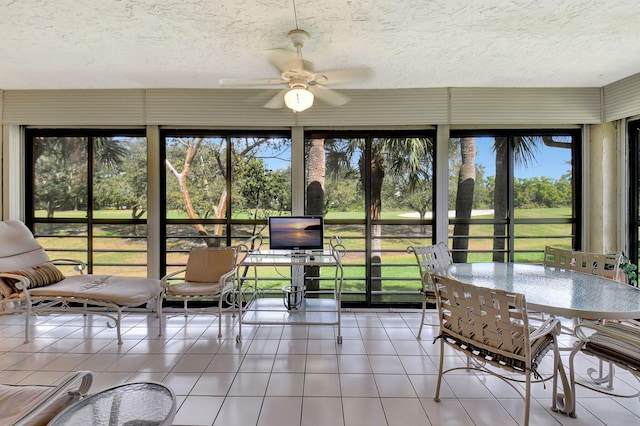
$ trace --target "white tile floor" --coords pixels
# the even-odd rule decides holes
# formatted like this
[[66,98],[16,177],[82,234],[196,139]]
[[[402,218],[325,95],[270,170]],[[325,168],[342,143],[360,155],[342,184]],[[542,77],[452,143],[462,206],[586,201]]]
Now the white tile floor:
[[[432,344],[435,328],[426,326],[421,342],[415,339],[419,318],[418,312],[370,312],[344,313],[342,326],[343,344],[337,346],[335,326],[244,326],[242,344],[236,344],[232,317],[224,316],[224,338],[217,339],[217,317],[200,314],[186,318],[179,314],[167,315],[164,335],[158,338],[157,319],[152,315],[128,313],[123,320],[123,345],[117,346],[114,329],[106,328],[103,317],[59,314],[34,317],[32,343],[23,343],[23,317],[19,315],[0,316],[0,383],[32,384],[57,382],[67,371],[87,369],[96,373],[91,393],[125,382],[152,380],[167,383],[177,394],[179,408],[174,425],[346,425],[522,425],[524,402],[512,388],[492,376],[456,371],[446,375],[440,403],[434,401],[439,344]],[[531,425],[623,425],[640,424],[640,402],[636,399],[611,398],[585,389],[578,389],[578,418],[573,418],[551,411],[551,387],[538,384],[533,387]],[[638,382],[623,372],[617,386],[638,387]],[[447,365],[465,362],[451,351]],[[593,361],[582,357],[579,362],[586,368]]]

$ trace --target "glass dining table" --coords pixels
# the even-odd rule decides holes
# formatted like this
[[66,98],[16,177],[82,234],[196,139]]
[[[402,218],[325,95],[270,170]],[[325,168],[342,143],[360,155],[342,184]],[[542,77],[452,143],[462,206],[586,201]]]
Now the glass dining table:
[[640,318],[640,290],[633,286],[603,277],[574,271],[544,266],[540,264],[496,263],[458,263],[450,266],[448,274],[457,280],[478,286],[500,289],[524,294],[529,310],[547,313],[568,318],[593,318],[619,320]]
[[[478,286],[499,289],[524,294],[528,310],[574,319],[579,318],[595,318],[603,320],[623,320],[640,318],[640,289],[633,286],[600,276],[536,264],[500,263],[458,263],[450,266],[448,270],[449,276],[463,282]],[[558,370],[563,392],[558,394],[557,406],[561,412],[575,417],[575,396],[561,363]]]

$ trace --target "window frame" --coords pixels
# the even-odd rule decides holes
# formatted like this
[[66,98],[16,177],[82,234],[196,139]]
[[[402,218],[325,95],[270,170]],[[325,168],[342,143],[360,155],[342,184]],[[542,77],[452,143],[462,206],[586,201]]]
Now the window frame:
[[[87,243],[86,255],[87,273],[93,273],[95,266],[106,266],[95,262],[95,253],[94,242],[95,236],[94,229],[96,225],[142,225],[147,226],[147,218],[117,219],[95,218],[93,207],[95,154],[93,140],[100,137],[116,137],[120,136],[145,138],[148,152],[148,136],[144,128],[100,129],[85,128],[71,129],[55,128],[57,129],[27,128],[25,132],[25,201],[25,223],[33,232],[38,224],[78,224],[86,225],[86,237]],[[44,218],[35,216],[35,193],[34,189],[35,179],[35,162],[34,153],[35,141],[36,137],[70,137],[87,138],[87,218]],[[132,265],[147,268],[145,276],[149,274],[146,260],[144,265],[140,264]],[[148,228],[144,238],[148,237]],[[75,250],[80,253],[85,250]],[[111,266],[123,266],[119,264]],[[39,234],[35,233],[36,239]]]
[[[471,130],[458,129],[450,131],[449,138],[478,137],[502,137],[508,139],[508,180],[507,184],[508,204],[508,212],[514,212],[514,138],[525,136],[572,136],[571,161],[572,181],[573,185],[572,196],[572,218],[567,220],[547,218],[537,219],[511,218],[505,219],[457,219],[453,218],[448,221],[449,226],[459,223],[474,225],[491,225],[502,224],[507,226],[505,234],[506,243],[504,252],[505,262],[515,262],[516,253],[531,253],[531,251],[516,251],[515,246],[515,226],[523,224],[553,224],[572,223],[572,249],[581,250],[582,246],[582,228],[583,224],[582,191],[583,184],[582,173],[582,129],[552,129],[546,128],[544,129],[493,129]],[[539,252],[542,256],[543,248]]]

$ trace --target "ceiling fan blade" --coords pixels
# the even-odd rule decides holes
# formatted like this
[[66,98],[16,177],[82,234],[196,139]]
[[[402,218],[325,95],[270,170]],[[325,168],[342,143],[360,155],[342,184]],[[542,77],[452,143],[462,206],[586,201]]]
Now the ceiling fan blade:
[[350,98],[336,91],[319,84],[315,84],[317,85],[310,86],[309,89],[316,97],[331,105],[336,106],[340,106],[346,104],[350,99]]
[[289,89],[290,88],[286,88],[282,90],[281,90],[266,103],[264,104],[264,108],[277,109],[285,107],[284,99],[284,95]]
[[296,52],[290,50],[284,49],[270,49],[265,52],[266,56],[270,63],[274,65],[276,68],[282,72],[290,70],[298,70],[303,68],[304,66],[301,59]]
[[279,84],[284,84],[289,83],[285,80],[271,78],[273,79],[221,79],[219,82],[220,86],[225,87],[232,87],[255,86],[259,86]]
[[316,73],[314,81],[320,84],[337,84],[349,82],[369,80],[373,74],[372,70],[367,67],[361,67],[359,68],[354,68],[338,70],[321,71]]

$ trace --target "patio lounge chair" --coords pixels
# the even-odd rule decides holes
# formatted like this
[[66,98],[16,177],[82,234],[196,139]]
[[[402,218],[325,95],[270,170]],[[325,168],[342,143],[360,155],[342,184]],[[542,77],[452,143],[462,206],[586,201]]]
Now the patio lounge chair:
[[60,412],[85,396],[92,384],[93,376],[90,371],[80,371],[69,374],[59,385],[10,385],[0,384],[0,425],[25,426],[45,425]]
[[[84,274],[85,264],[79,261],[66,259],[51,260],[23,222],[12,220],[0,223],[0,314],[20,312],[25,313],[25,342],[29,342],[30,324],[31,314],[37,312],[68,312],[91,313],[108,317],[114,321],[117,332],[118,344],[122,343],[120,326],[123,308],[139,306],[155,300],[160,329],[162,329],[162,300],[161,296],[162,288],[160,280],[145,278],[104,275]],[[55,267],[60,264],[73,265],[80,274],[66,277]]]

